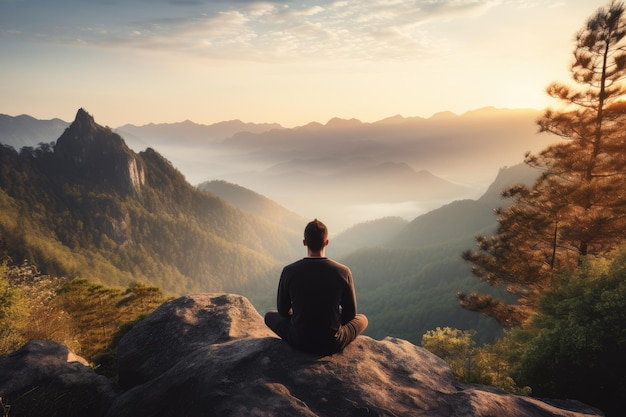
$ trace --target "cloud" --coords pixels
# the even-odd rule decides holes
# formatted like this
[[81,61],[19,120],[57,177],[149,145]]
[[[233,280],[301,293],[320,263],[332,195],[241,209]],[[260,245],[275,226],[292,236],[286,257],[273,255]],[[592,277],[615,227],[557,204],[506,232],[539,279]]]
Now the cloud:
[[[186,53],[208,58],[267,61],[305,59],[353,59],[364,60],[395,59],[414,59],[429,54],[430,44],[427,27],[434,22],[468,18],[485,12],[506,0],[353,0],[308,2],[286,1],[224,0],[220,1],[196,0],[164,0],[161,4],[138,0],[114,4],[109,1],[93,1],[90,8],[85,6],[82,20],[75,17],[73,22],[64,22],[62,13],[54,14],[55,20],[33,30],[33,25],[15,29],[36,39],[47,38],[50,42],[73,43],[97,47],[150,49],[168,53]],[[69,5],[73,2],[67,0],[58,5]]]

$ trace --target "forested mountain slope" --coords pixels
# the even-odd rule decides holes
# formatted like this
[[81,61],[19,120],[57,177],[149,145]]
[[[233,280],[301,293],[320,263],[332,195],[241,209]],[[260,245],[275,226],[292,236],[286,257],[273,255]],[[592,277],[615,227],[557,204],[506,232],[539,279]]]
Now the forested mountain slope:
[[538,174],[524,165],[502,169],[488,191],[478,200],[456,201],[418,217],[408,224],[393,237],[382,243],[375,244],[375,237],[368,239],[367,235],[362,235],[363,244],[362,248],[340,259],[352,268],[359,295],[359,309],[370,317],[369,334],[377,339],[391,334],[419,344],[425,331],[446,326],[461,329],[477,329],[479,340],[488,341],[501,332],[498,324],[492,319],[464,310],[459,305],[455,295],[460,291],[469,292],[476,290],[489,292],[496,290],[477,280],[461,257],[461,253],[466,249],[474,246],[474,236],[493,231],[497,224],[493,209],[508,203],[499,197],[501,190],[513,184],[531,182]]
[[220,180],[205,182],[198,185],[199,189],[212,193],[239,208],[248,212],[276,223],[285,226],[289,229],[299,232],[303,231],[306,223],[313,219],[307,219],[293,212],[286,209],[270,199],[253,191],[235,184]]
[[530,185],[539,175],[538,171],[523,164],[501,169],[496,178],[485,193],[478,200],[463,200],[455,201],[418,217],[411,222],[399,233],[387,242],[391,247],[418,247],[445,243],[454,240],[472,238],[480,232],[483,233],[496,226],[495,208],[504,206],[510,203],[501,197],[501,192],[506,188],[515,184],[523,184]]
[[[113,130],[123,137],[127,145],[136,153],[149,147],[168,159],[192,185],[214,180],[223,180],[250,189],[307,218],[317,217],[324,220],[335,234],[346,230],[357,223],[383,217],[414,217],[459,199],[475,199],[483,192],[500,167],[520,163],[526,151],[537,151],[550,143],[550,138],[536,134],[537,110],[484,108],[459,115],[448,113],[436,114],[429,118],[395,116],[372,123],[334,118],[325,124],[315,123],[293,128],[283,128],[275,124],[256,124],[233,121],[204,125],[190,122],[150,124],[142,126],[126,125]],[[25,116],[12,117],[0,115],[6,119],[13,130],[6,130],[0,119],[0,143],[8,143],[18,149],[56,140],[62,131],[34,141],[30,132],[44,122]],[[20,143],[8,142],[4,138],[13,134],[21,138]],[[303,189],[308,189],[309,198],[302,198]]]
[[383,245],[396,236],[408,225],[408,221],[400,217],[385,217],[361,223],[355,225],[336,236],[331,238],[326,252],[336,257],[344,256],[361,248],[366,247],[375,247]]
[[296,255],[294,231],[238,209],[214,195],[191,186],[167,160],[150,148],[138,154],[128,148],[121,137],[107,128],[97,125],[92,117],[81,109],[71,125],[54,144],[18,152],[9,146],[0,147],[0,254],[18,262],[26,258],[47,273],[89,278],[111,285],[125,285],[138,280],[161,286],[166,292],[177,294],[201,291],[229,291],[254,296],[252,288],[273,286],[277,267]]
[[[229,184],[216,182],[210,187],[232,203],[189,185],[181,173],[152,148],[137,154],[128,148],[122,138],[109,129],[97,125],[91,116],[80,109],[74,122],[54,144],[18,152],[9,147],[1,147],[0,194],[0,252],[17,262],[27,259],[47,273],[88,278],[110,285],[123,286],[138,280],[158,286],[168,293],[180,294],[201,291],[229,291],[248,296],[261,311],[273,307],[277,280],[283,265],[303,256],[302,231],[306,220],[252,191]],[[493,212],[500,189],[526,175],[511,168],[502,170],[491,190],[478,200],[457,201],[419,217],[409,223],[392,218],[379,220],[356,227],[338,238],[335,255],[332,241],[328,253],[349,265],[354,272],[360,308],[371,317],[368,333],[375,337],[398,336],[419,343],[423,332],[439,326],[484,329],[487,338],[498,329],[484,318],[460,309],[455,298],[456,291],[469,291],[480,285],[460,258],[461,251],[472,246],[474,235],[496,224]]]

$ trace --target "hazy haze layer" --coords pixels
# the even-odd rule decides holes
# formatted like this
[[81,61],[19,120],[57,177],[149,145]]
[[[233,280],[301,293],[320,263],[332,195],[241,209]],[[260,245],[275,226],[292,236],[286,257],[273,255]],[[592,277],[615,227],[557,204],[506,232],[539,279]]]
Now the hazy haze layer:
[[306,218],[318,217],[324,219],[338,232],[356,223],[386,216],[398,216],[409,220],[453,200],[479,197],[495,178],[500,168],[521,163],[526,151],[537,151],[555,141],[554,137],[538,134],[535,122],[540,113],[533,110],[513,110],[486,108],[459,115],[440,113],[428,119],[393,117],[373,123],[363,123],[357,120],[332,119],[325,125],[314,123],[293,129],[278,128],[272,125],[247,125],[249,132],[232,133],[244,126],[232,121],[232,132],[210,126],[186,125],[164,125],[155,130],[154,125],[138,126],[126,125],[116,130],[137,151],[151,145],[171,161],[193,185],[217,179],[234,183],[264,195]]

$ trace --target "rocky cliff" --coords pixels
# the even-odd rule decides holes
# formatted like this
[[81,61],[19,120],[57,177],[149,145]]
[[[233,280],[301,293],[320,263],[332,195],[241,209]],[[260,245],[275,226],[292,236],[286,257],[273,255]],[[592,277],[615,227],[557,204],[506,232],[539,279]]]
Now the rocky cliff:
[[81,107],[78,111],[74,121],[57,140],[55,148],[55,155],[66,163],[66,170],[74,169],[103,186],[134,195],[139,194],[145,182],[144,168],[140,159],[126,145],[121,137],[110,129],[96,124],[92,116]]
[[462,416],[570,417],[601,416],[601,412],[574,401],[551,402],[508,394],[490,387],[463,384],[454,380],[447,364],[429,352],[404,340],[389,338],[378,341],[362,335],[343,352],[332,356],[320,357],[296,351],[274,336],[265,326],[262,318],[245,297],[225,294],[200,294],[176,299],[164,304],[124,336],[119,345],[119,384],[96,374],[84,361],[59,344],[34,340],[15,353],[0,357],[0,396],[4,405],[10,405],[9,416],[101,416],[105,417],[180,416],[415,416],[439,417]]

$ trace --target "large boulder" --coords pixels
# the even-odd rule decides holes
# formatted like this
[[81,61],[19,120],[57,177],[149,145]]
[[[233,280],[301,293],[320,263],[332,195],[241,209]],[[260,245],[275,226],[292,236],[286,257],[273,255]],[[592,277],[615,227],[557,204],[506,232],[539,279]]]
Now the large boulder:
[[82,416],[98,417],[104,414],[120,391],[117,385],[106,377],[96,374],[86,361],[72,352],[63,344],[42,340],[35,340],[28,343],[18,350],[8,355],[0,356],[0,396],[3,405],[9,409],[9,416],[23,416],[27,417]]
[[559,408],[537,399],[508,394],[493,388],[462,384],[455,381],[447,364],[435,355],[404,340],[389,338],[378,341],[362,335],[341,353],[324,357],[299,352],[274,336],[265,326],[262,318],[244,297],[224,294],[202,294],[178,298],[166,303],[127,334],[120,343],[120,384],[130,389],[118,397],[107,413],[107,417],[168,415],[201,416],[486,416],[494,417],[503,416],[531,417],[603,415],[599,412],[575,401],[559,403]]
[[139,323],[120,341],[118,349],[118,364],[119,380],[122,387],[127,388],[146,382],[162,374],[181,360],[200,348],[233,340],[266,337],[274,335],[264,324],[262,318],[251,303],[245,297],[227,294],[199,294],[191,296],[186,296],[164,303],[147,318]]
[[347,417],[354,416],[503,417],[602,416],[601,412],[575,401],[561,401],[556,405],[537,399],[508,394],[494,388],[456,382],[448,365],[435,355],[404,340],[389,338],[379,341],[361,335],[342,352],[331,356],[318,356],[294,350],[266,328],[260,315],[244,297],[225,294],[200,294],[176,299],[164,304],[124,336],[119,345],[119,381],[124,391],[114,382],[93,372],[84,359],[76,356],[63,345],[47,341],[32,341],[13,354],[0,356],[0,396],[3,404],[11,406],[7,416],[44,417],[88,417],[209,416]]

